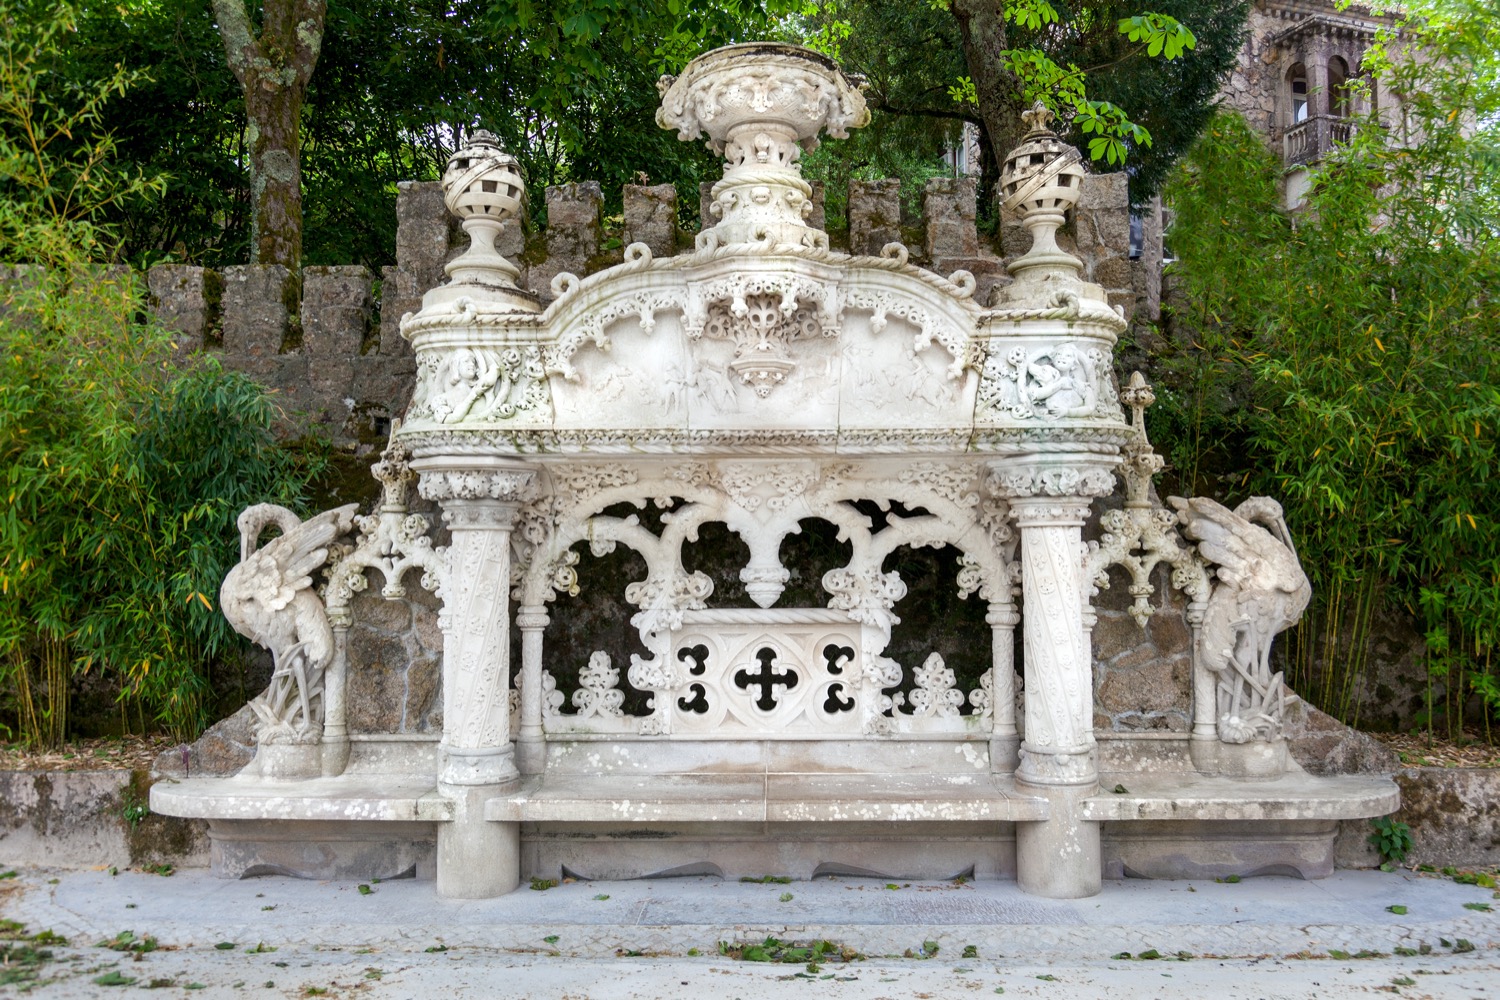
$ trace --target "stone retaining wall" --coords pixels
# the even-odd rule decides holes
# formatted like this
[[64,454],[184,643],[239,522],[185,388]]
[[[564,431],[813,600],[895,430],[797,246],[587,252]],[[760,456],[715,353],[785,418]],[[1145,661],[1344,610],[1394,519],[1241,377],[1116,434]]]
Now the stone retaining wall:
[[[422,292],[444,280],[444,264],[468,246],[466,237],[446,211],[438,182],[404,182],[398,186],[396,262],[376,275],[363,266],[308,267],[298,276],[277,265],[238,265],[218,271],[190,265],[159,265],[144,275],[153,311],[176,335],[184,353],[209,352],[228,369],[246,372],[277,393],[283,413],[279,428],[288,437],[316,431],[346,447],[379,441],[408,404],[415,374],[414,356],[398,332],[401,317],[420,308]],[[564,271],[585,275],[620,262],[627,244],[644,241],[656,256],[670,256],[691,245],[692,234],[677,231],[677,191],[670,185],[625,185],[623,221],[618,231],[605,232],[602,216],[603,192],[598,182],[583,182],[546,188],[547,227],[527,235],[518,224],[503,229],[496,247],[522,269],[521,285],[549,299],[552,278]],[[913,261],[944,274],[963,268],[976,274],[980,302],[1008,279],[1004,259],[1026,251],[1027,241],[1018,225],[1004,219],[998,238],[977,232],[977,195],[973,178],[937,178],[926,183],[922,214],[915,227],[901,225],[899,180],[855,181],[849,186],[848,231],[829,234],[834,246],[876,255],[886,243],[905,241]],[[1085,177],[1075,221],[1059,237],[1059,243],[1085,260],[1086,277],[1107,287],[1112,302],[1132,311],[1159,280],[1158,267],[1128,260],[1130,217],[1124,173]],[[823,188],[815,184],[813,222],[821,224]],[[0,283],[24,279],[20,271],[0,270]]]
[[153,778],[146,771],[0,771],[0,866],[31,865],[63,867],[131,867],[166,863],[178,867],[205,867],[208,863],[208,843],[206,822],[148,814],[129,820],[126,806],[146,803]]

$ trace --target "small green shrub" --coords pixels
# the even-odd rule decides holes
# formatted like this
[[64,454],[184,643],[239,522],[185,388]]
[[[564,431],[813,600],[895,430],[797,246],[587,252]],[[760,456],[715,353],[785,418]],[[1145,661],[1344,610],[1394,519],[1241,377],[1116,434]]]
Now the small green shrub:
[[1385,817],[1380,817],[1370,821],[1373,829],[1367,839],[1383,860],[1382,868],[1387,870],[1404,862],[1413,845],[1413,841],[1409,825],[1404,822]]

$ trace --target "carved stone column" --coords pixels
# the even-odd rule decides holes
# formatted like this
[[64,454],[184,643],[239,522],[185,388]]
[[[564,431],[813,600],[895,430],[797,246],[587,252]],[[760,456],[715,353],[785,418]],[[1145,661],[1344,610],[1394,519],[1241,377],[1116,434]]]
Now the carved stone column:
[[990,603],[986,619],[992,630],[991,699],[992,726],[990,742],[991,770],[998,773],[1014,773],[1019,762],[1020,738],[1016,724],[1015,703],[1016,695],[1013,634],[1021,619],[1012,601]]
[[1204,773],[1217,773],[1219,740],[1217,722],[1217,679],[1202,661],[1199,651],[1200,634],[1207,602],[1191,601],[1187,606],[1186,617],[1191,630],[1192,672],[1192,725],[1189,746],[1190,758],[1195,768]]
[[543,632],[550,619],[544,606],[522,606],[517,613],[517,625],[521,633],[521,671],[519,682],[521,700],[520,723],[516,741],[518,767],[523,774],[539,774],[543,770],[546,750],[542,719],[542,662]]
[[352,620],[346,609],[329,615],[334,643],[333,657],[324,675],[324,705],[325,717],[321,748],[321,770],[324,777],[333,777],[343,773],[350,755],[350,743],[347,722],[347,680],[348,670],[347,637]]
[[1024,646],[1026,683],[1025,730],[1016,777],[1018,790],[1045,797],[1052,802],[1052,816],[1048,821],[1017,824],[1017,883],[1029,893],[1055,898],[1076,898],[1097,894],[1101,886],[1100,824],[1076,819],[1082,801],[1098,792],[1096,749],[1092,725],[1091,647],[1084,622],[1081,529],[1090,507],[1087,496],[1020,496],[1009,501],[1021,535]]
[[444,732],[440,746],[439,791],[454,803],[454,818],[438,827],[437,889],[440,895],[456,898],[485,898],[511,891],[519,884],[519,823],[488,822],[483,815],[487,801],[515,789],[520,780],[509,725],[510,536],[520,504],[526,499],[535,475],[530,468],[468,458],[463,467],[427,458],[410,463],[420,476],[419,491],[425,498],[439,502],[451,533],[442,590]]

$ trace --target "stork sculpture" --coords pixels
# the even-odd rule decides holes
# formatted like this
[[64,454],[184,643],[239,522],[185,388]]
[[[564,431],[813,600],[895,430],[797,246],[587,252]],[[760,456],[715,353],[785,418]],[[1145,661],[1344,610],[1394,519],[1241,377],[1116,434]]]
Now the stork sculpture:
[[1297,556],[1280,504],[1268,497],[1250,497],[1232,511],[1211,499],[1170,497],[1186,537],[1197,543],[1199,555],[1215,567],[1215,579],[1198,639],[1198,661],[1219,676],[1219,734],[1224,743],[1241,743],[1279,735],[1283,694],[1282,673],[1271,671],[1270,652],[1275,636],[1299,621],[1311,598],[1311,586]]
[[[313,577],[327,562],[334,542],[352,530],[357,504],[346,505],[302,521],[291,511],[275,504],[257,504],[243,511],[237,521],[241,537],[241,562],[228,573],[219,593],[223,613],[235,630],[272,653],[274,668],[269,687],[249,703],[259,720],[257,743],[312,743],[321,739],[323,673],[333,656],[333,636],[323,603],[313,588]],[[262,547],[257,546],[261,533],[273,523],[282,533]]]

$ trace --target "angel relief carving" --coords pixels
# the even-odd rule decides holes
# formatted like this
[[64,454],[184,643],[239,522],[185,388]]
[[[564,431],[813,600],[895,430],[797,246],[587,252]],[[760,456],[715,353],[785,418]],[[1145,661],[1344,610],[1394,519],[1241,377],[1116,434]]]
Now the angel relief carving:
[[408,419],[450,424],[468,421],[504,420],[526,411],[549,412],[551,403],[542,356],[538,347],[514,347],[499,349],[462,347],[446,356],[426,355],[419,366],[424,377],[419,379]]
[[1086,418],[1115,412],[1118,408],[1117,396],[1110,380],[1108,359],[1102,350],[1065,343],[1033,350],[1018,346],[989,356],[983,365],[980,388],[980,407],[996,416],[1019,420],[1036,419]]

